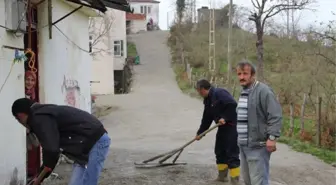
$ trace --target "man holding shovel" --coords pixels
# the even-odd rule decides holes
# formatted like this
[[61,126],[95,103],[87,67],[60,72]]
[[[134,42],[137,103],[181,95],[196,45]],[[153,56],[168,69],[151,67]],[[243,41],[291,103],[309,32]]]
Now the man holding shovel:
[[203,116],[200,127],[197,133],[196,139],[199,140],[202,138],[199,135],[208,129],[213,121],[217,123],[221,123],[221,126],[218,127],[216,138],[215,150],[216,160],[218,171],[218,176],[217,181],[225,182],[229,181],[228,177],[228,173],[230,173],[230,180],[233,185],[237,185],[239,181],[240,172],[240,168],[239,149],[237,142],[238,137],[237,128],[237,115],[236,111],[237,103],[229,92],[224,89],[212,87],[208,81],[203,79],[198,81],[196,85],[197,92],[204,98],[204,107]]
[[99,176],[102,170],[106,158],[108,154],[110,143],[110,139],[104,127],[100,121],[92,115],[82,110],[73,107],[48,104],[43,104],[35,103],[31,100],[27,98],[22,98],[15,101],[12,106],[12,114],[20,123],[36,135],[42,147],[43,159],[43,163],[39,176],[34,179],[29,185],[38,185],[47,177],[51,174],[57,163],[61,152],[66,156],[75,161],[73,168],[72,176],[69,185],[97,185]]

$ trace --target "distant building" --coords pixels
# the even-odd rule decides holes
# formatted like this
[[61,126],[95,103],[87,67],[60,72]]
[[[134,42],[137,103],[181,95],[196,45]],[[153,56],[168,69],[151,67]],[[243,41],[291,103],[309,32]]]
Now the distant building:
[[154,27],[159,25],[159,3],[161,2],[154,0],[129,0],[129,3],[134,10],[133,14],[142,14],[146,16],[146,22],[149,23],[150,23],[152,19],[153,25]]
[[[215,23],[216,27],[228,27],[228,18],[229,20],[228,12],[224,9],[215,9]],[[209,22],[210,14],[210,10],[208,7],[204,6],[197,10],[198,16],[198,23],[202,23]]]
[[147,31],[147,25],[146,16],[143,14],[138,14],[126,13],[126,26],[127,34],[139,33],[139,32],[143,31]]

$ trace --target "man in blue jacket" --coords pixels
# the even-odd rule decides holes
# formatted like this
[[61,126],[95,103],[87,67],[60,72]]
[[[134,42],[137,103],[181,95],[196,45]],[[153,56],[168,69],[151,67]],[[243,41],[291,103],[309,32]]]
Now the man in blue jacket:
[[221,123],[221,127],[219,125],[216,137],[215,150],[216,160],[218,171],[218,176],[217,181],[225,182],[229,181],[228,176],[229,171],[230,173],[230,180],[233,185],[237,185],[239,181],[240,172],[240,168],[239,149],[237,142],[238,135],[237,130],[237,115],[236,111],[237,103],[229,92],[224,89],[212,87],[208,81],[203,79],[198,81],[196,87],[197,91],[204,99],[204,107],[203,116],[200,127],[197,133],[196,139],[198,140],[202,139],[199,136],[200,134],[208,129],[213,121],[217,123]]

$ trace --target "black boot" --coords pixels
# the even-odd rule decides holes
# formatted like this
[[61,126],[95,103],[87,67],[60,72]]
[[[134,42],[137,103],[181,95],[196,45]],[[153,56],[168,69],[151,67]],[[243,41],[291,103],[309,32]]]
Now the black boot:
[[224,182],[228,182],[229,181],[228,176],[228,169],[224,169],[226,170],[222,170],[218,171],[218,176],[216,180],[217,181]]
[[231,183],[231,185],[239,185],[239,176],[235,177],[231,177],[230,179]]

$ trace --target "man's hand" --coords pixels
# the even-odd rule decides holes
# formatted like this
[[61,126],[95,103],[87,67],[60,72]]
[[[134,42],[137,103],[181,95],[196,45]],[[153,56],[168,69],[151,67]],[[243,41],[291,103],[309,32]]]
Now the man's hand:
[[222,118],[217,122],[221,124],[219,125],[224,125],[226,123],[224,119]]
[[201,137],[198,135],[194,138],[199,141],[202,137]]
[[276,141],[274,140],[275,141],[269,140],[267,140],[266,143],[266,147],[268,152],[272,152],[271,153],[276,151]]

